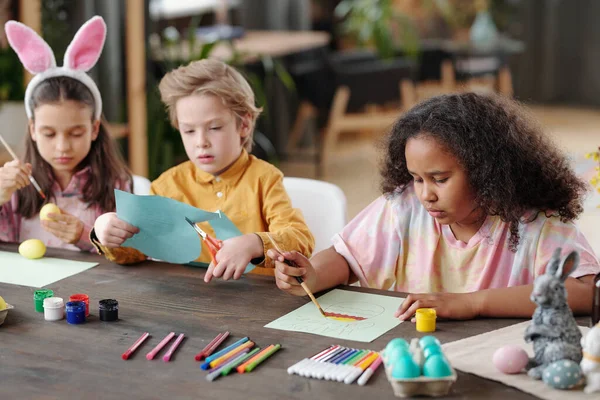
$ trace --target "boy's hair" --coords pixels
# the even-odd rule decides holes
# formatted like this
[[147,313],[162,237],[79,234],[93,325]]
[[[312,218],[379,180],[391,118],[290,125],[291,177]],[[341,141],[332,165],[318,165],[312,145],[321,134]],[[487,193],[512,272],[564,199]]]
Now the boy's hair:
[[[90,165],[92,176],[81,189],[82,200],[90,205],[98,205],[105,212],[115,211],[115,205],[114,188],[132,181],[131,175],[103,122],[100,126],[98,136],[92,143],[88,154],[77,167],[78,171]],[[90,90],[83,84],[77,80],[64,76],[48,78],[37,86],[31,98],[30,106],[33,111],[33,118],[35,122],[35,109],[43,104],[58,103],[70,100],[80,102],[91,108],[94,116],[94,98]],[[31,163],[34,176],[48,200],[52,197],[52,189],[54,178],[52,167],[41,156],[34,141],[28,131],[26,138],[24,162]],[[31,184],[17,192],[18,198],[18,211],[24,218],[30,218],[37,214],[44,203]]]
[[195,94],[211,94],[220,99],[227,108],[236,116],[238,125],[244,116],[250,115],[250,132],[242,144],[248,152],[252,150],[254,125],[262,109],[256,107],[254,94],[251,87],[242,74],[232,67],[220,61],[212,59],[203,59],[205,60],[194,61],[169,72],[163,77],[159,85],[162,101],[166,106],[172,125],[179,130],[175,105],[179,99]]
[[530,222],[524,218],[531,210],[561,217],[562,222],[574,220],[583,211],[582,196],[587,189],[586,185],[574,172],[568,160],[549,139],[523,108],[514,101],[495,95],[483,95],[472,93],[464,93],[434,97],[419,104],[398,119],[387,137],[385,155],[381,168],[383,193],[388,194],[404,190],[413,180],[406,167],[405,148],[408,139],[420,136],[432,137],[445,146],[458,160],[466,172],[469,184],[475,192],[477,205],[488,215],[496,215],[510,224],[511,237],[508,243],[514,252],[519,242],[518,222]]

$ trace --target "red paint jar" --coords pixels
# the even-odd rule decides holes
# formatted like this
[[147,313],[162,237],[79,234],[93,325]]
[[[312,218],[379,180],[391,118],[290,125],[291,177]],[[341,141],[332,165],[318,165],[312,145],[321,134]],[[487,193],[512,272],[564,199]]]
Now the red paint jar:
[[73,302],[80,301],[85,303],[85,308],[86,306],[85,313],[85,317],[89,316],[89,299],[88,295],[84,294],[74,294],[70,296],[69,301]]

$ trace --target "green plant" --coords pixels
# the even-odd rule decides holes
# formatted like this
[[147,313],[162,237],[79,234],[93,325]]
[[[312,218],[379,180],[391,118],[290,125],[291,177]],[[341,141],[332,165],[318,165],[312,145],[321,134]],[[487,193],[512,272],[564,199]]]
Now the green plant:
[[23,83],[24,79],[24,75],[23,68],[17,55],[9,46],[5,48],[0,48],[0,102],[5,101],[22,101],[24,97],[25,88]]
[[336,17],[343,19],[342,26],[342,32],[349,35],[356,40],[359,46],[374,46],[381,59],[392,59],[396,54],[397,49],[401,47],[406,54],[415,55],[419,48],[419,35],[415,25],[409,16],[394,8],[392,0],[343,0],[336,6],[335,13]]

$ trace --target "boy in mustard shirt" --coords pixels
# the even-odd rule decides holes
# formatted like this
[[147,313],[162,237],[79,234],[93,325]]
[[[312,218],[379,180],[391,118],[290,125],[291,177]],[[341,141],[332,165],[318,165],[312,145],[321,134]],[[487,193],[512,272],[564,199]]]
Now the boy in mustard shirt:
[[[172,124],[179,130],[189,160],[164,172],[151,186],[151,194],[172,198],[207,211],[223,211],[244,235],[223,241],[223,245],[216,255],[216,265],[211,262],[204,278],[207,283],[214,277],[239,279],[249,262],[258,265],[252,272],[273,275],[273,261],[265,256],[267,250],[274,247],[266,235],[268,231],[281,248],[295,250],[309,257],[314,246],[314,240],[300,212],[293,208],[283,185],[283,175],[276,167],[249,154],[251,148],[255,122],[261,110],[256,108],[251,87],[238,71],[220,61],[207,59],[190,63],[166,74],[159,84],[162,99],[169,113]],[[147,256],[132,248],[120,247],[123,242],[138,232],[137,228],[119,219],[115,213],[105,213],[96,220],[91,237],[99,252],[113,262],[127,264],[142,261]],[[210,263],[210,256],[204,246],[198,262]],[[206,222],[198,225],[206,232],[214,236],[211,226]]]

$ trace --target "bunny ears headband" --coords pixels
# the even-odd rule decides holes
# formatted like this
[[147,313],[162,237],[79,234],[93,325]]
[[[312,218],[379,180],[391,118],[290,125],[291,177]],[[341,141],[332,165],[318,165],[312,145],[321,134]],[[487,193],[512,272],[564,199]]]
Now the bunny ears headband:
[[28,85],[25,94],[25,107],[28,118],[32,118],[33,111],[30,107],[30,101],[35,89],[40,83],[49,78],[61,76],[70,77],[84,84],[91,92],[95,101],[95,120],[99,119],[102,112],[102,101],[98,88],[87,72],[95,65],[99,58],[106,38],[106,26],[102,17],[96,16],[86,22],[78,31],[69,45],[65,53],[63,67],[57,67],[54,53],[47,43],[33,30],[24,24],[14,21],[9,21],[4,25],[9,44],[15,51],[24,66],[31,74],[35,75]]

